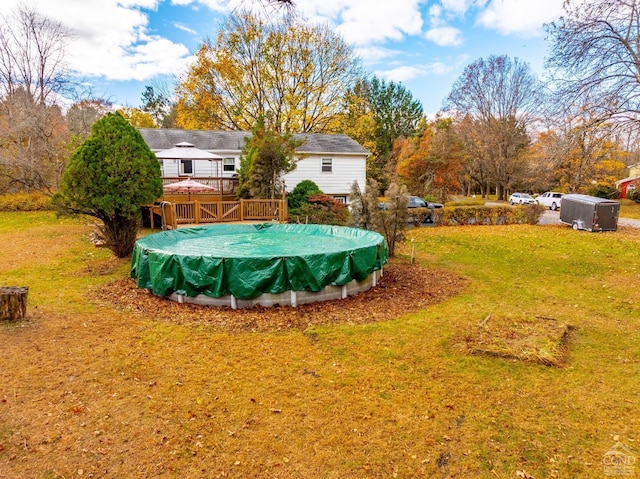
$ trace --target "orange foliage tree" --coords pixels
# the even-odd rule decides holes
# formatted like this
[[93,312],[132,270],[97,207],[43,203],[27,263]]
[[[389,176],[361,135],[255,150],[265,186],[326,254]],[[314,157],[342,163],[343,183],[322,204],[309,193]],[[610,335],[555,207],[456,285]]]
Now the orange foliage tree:
[[394,141],[393,156],[395,161],[397,174],[407,186],[409,191],[419,196],[432,195],[445,200],[454,192],[460,189],[460,175],[465,159],[465,154],[461,142],[456,133],[451,118],[440,118],[431,122],[426,122],[421,130],[416,136],[409,138],[399,138]]

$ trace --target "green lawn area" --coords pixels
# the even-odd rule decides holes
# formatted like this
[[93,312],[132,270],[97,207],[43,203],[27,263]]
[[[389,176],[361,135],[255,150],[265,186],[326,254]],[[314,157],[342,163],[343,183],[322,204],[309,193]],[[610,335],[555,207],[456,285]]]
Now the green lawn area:
[[[617,232],[589,233],[562,226],[497,226],[417,228],[409,231],[418,264],[436,274],[442,270],[464,277],[467,285],[458,295],[395,320],[356,325],[345,322],[294,330],[233,332],[199,323],[173,322],[96,300],[93,289],[128,276],[128,263],[89,243],[90,219],[58,219],[52,212],[0,213],[0,241],[4,246],[0,271],[0,286],[29,286],[29,320],[18,324],[0,323],[0,478],[157,478],[246,477],[363,478],[469,477],[602,478],[604,454],[618,441],[640,456],[640,260],[640,231],[621,227]],[[499,322],[518,324],[531,317],[553,318],[573,327],[562,368],[461,350],[460,338],[474,332],[488,315],[487,332]],[[401,258],[410,256],[410,241],[401,245]],[[298,314],[295,310],[283,309],[283,314]]]
[[620,217],[623,217],[635,219],[640,219],[640,204],[630,200],[626,199],[621,199],[620,202]]

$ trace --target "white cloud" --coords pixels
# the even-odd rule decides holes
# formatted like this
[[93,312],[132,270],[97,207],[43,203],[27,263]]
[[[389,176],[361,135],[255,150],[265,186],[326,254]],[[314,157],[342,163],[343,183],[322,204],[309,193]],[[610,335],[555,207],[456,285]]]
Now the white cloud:
[[519,34],[525,36],[541,36],[543,24],[559,17],[563,13],[562,5],[564,0],[492,0],[488,7],[478,15],[477,24],[489,29],[495,30],[505,35],[512,34]]
[[482,4],[486,3],[486,0],[441,0],[442,7],[447,11],[451,12],[457,15],[462,15],[468,10],[471,5],[475,5]]
[[440,46],[456,46],[462,44],[462,32],[456,28],[452,27],[438,27],[429,29],[424,36],[429,40]]
[[366,63],[374,63],[390,58],[399,57],[397,56],[406,54],[403,51],[376,46],[363,46],[355,49],[355,53]]
[[188,27],[188,26],[178,22],[173,22],[173,26],[178,29],[184,31],[193,35],[197,35],[199,33],[193,29]]
[[426,31],[425,38],[426,38],[439,46],[457,46],[462,44],[463,39],[461,31],[457,28],[447,25],[447,22],[441,17],[446,13],[441,5],[434,5],[429,8],[429,19],[431,27]]
[[[68,48],[68,64],[79,76],[102,77],[108,80],[147,80],[156,75],[183,68],[189,54],[188,47],[159,36],[148,34],[148,17],[144,9],[153,10],[157,8],[159,0],[105,0],[98,2],[91,1],[79,2],[75,0],[36,0],[31,3],[36,11],[63,24],[73,30],[75,34]],[[4,14],[15,10],[19,0],[4,0],[0,10]]]
[[348,42],[361,45],[389,40],[399,41],[407,35],[417,35],[421,33],[423,22],[420,7],[420,0],[325,0],[320,2],[316,0],[297,0],[296,4],[298,9],[305,15],[315,21],[328,21],[336,26],[336,31]]
[[424,75],[426,74],[426,70],[422,67],[418,66],[413,66],[403,65],[390,70],[380,70],[375,72],[375,75],[388,81],[401,82],[405,82]]
[[414,65],[403,65],[387,70],[377,70],[374,74],[389,81],[400,82],[406,82],[417,78],[431,76],[442,76],[450,74],[468,61],[467,55],[462,55],[457,58],[446,61],[437,60],[431,63]]

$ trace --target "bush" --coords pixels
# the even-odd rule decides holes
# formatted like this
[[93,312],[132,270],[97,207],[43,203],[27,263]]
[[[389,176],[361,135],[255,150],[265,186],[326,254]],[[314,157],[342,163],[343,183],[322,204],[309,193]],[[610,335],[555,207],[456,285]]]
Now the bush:
[[445,207],[439,211],[438,215],[434,219],[435,223],[440,226],[467,225],[495,225],[518,224],[536,224],[545,209],[542,205],[535,204],[520,207],[498,206],[499,207],[475,206]]
[[299,214],[299,209],[304,205],[309,203],[309,196],[313,195],[324,194],[319,188],[316,183],[311,180],[302,180],[287,196],[288,207],[290,214],[294,215]]
[[429,221],[432,221],[434,216],[432,210],[428,208],[424,207],[418,207],[416,208],[410,208],[407,210],[408,222],[412,223],[415,226],[419,226]]
[[55,209],[51,201],[51,197],[39,192],[32,193],[16,193],[0,195],[0,211],[34,211],[51,210]]
[[615,199],[619,198],[619,191],[614,187],[608,185],[602,184],[597,184],[588,190],[588,194],[592,196],[607,199]]
[[627,197],[631,200],[637,203],[640,203],[640,187],[638,188],[633,189],[631,193],[628,193]]
[[296,216],[289,215],[290,220],[307,223],[334,225],[347,225],[349,222],[349,214],[347,206],[328,195],[322,194],[308,196],[308,201],[299,208]]

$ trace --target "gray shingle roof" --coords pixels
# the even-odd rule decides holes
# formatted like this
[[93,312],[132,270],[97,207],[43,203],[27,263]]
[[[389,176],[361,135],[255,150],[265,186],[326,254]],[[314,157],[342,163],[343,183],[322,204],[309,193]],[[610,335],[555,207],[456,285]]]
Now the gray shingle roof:
[[[190,142],[198,149],[213,151],[240,151],[244,145],[244,138],[250,135],[250,132],[242,131],[189,130],[175,129],[161,129],[139,128],[140,133],[150,148],[155,151],[169,149],[181,142]],[[306,141],[296,150],[300,153],[325,153],[366,155],[371,153],[349,136],[341,134],[307,134],[294,134],[295,139],[302,139]]]

